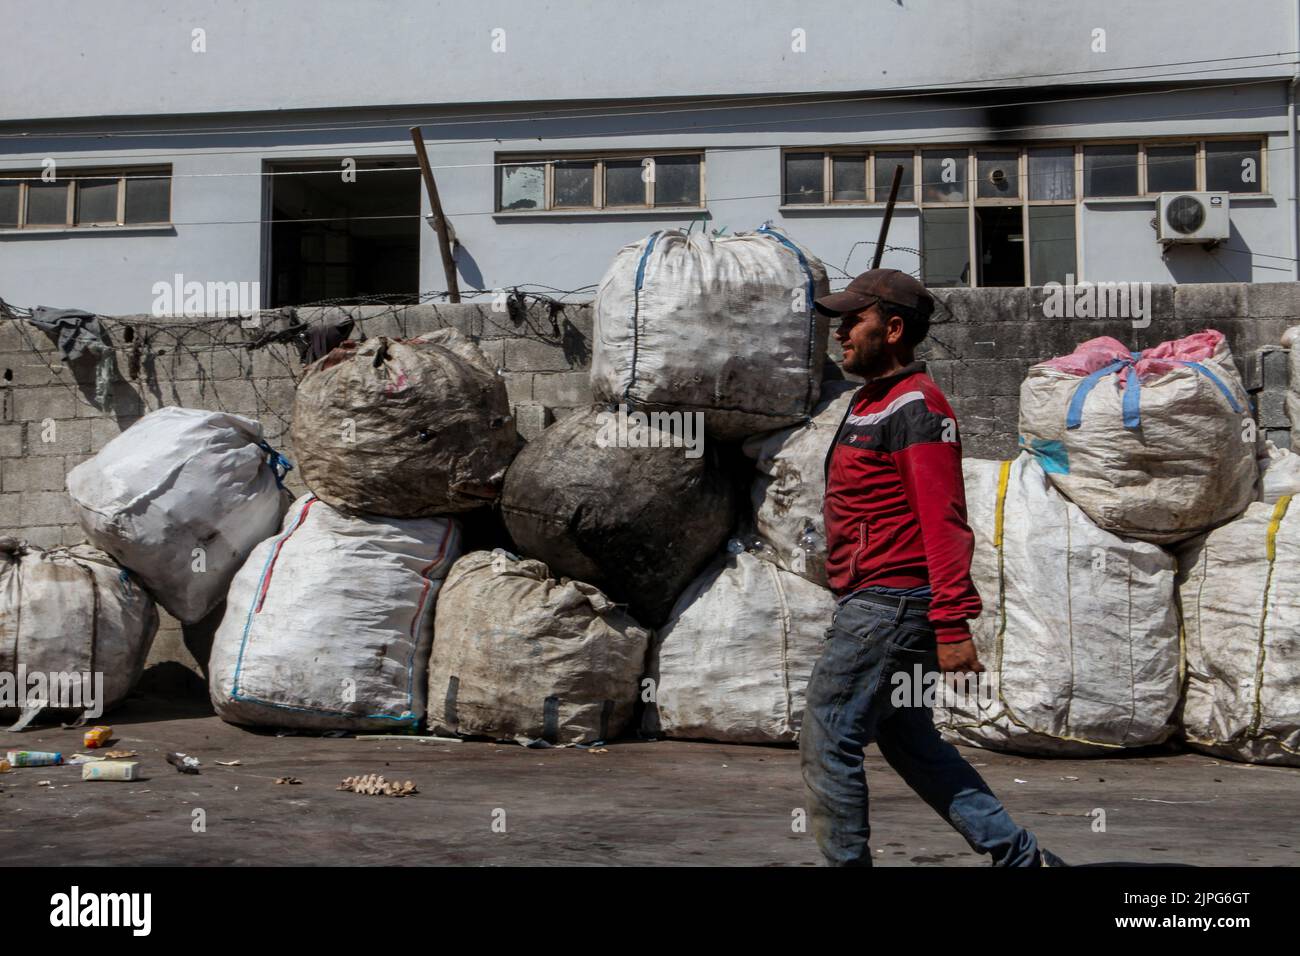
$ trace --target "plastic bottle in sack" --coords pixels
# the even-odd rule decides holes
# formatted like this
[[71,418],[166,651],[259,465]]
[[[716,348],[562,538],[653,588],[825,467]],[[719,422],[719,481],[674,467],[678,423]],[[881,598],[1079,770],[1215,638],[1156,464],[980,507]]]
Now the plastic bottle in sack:
[[15,768],[22,767],[51,766],[61,765],[63,761],[62,754],[58,752],[23,751],[12,750],[7,753],[7,758],[11,766]]

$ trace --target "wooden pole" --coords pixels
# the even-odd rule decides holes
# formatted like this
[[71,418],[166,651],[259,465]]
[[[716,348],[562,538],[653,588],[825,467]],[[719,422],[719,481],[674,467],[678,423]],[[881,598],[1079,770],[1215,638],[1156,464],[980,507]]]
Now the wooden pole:
[[872,264],[872,269],[879,268],[885,249],[885,244],[897,197],[899,191],[904,168],[903,164],[898,164],[894,172],[891,188]]
[[418,126],[413,126],[410,130],[426,191],[430,201],[447,287],[449,302],[460,303],[459,286],[446,223],[437,188],[427,154],[421,131]]

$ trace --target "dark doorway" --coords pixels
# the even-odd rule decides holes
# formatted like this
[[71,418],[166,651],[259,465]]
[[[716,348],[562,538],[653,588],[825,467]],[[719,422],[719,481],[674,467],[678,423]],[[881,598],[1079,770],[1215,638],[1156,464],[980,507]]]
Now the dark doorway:
[[291,306],[327,301],[343,304],[374,303],[404,304],[418,302],[421,185],[415,157],[386,160],[357,160],[355,170],[345,169],[341,159],[307,163],[270,164],[270,185],[270,307]]
[[976,206],[976,245],[979,268],[978,284],[985,287],[996,286],[1025,286],[1024,241],[1023,215],[1021,206]]

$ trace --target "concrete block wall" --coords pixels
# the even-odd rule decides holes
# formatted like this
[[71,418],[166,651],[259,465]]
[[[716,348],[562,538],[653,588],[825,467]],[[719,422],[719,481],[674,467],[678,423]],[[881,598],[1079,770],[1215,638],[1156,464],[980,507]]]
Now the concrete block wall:
[[[1017,453],[1019,389],[1030,365],[1072,351],[1079,343],[1105,334],[1137,351],[1211,327],[1225,334],[1245,383],[1256,399],[1261,430],[1281,446],[1289,447],[1290,424],[1281,405],[1287,385],[1286,353],[1279,344],[1283,330],[1300,323],[1300,283],[1152,285],[1149,312],[1139,329],[1131,319],[1049,318],[1044,309],[1045,289],[1033,288],[935,290],[940,305],[932,321],[931,335],[918,355],[927,360],[932,376],[951,400],[961,429],[964,453],[969,457],[1004,459]],[[1263,348],[1276,354],[1262,363],[1255,353]]]
[[[0,321],[0,534],[21,537],[40,547],[77,543],[83,538],[64,489],[64,475],[144,414],[165,404],[231,411],[261,420],[269,442],[293,459],[289,430],[295,388],[303,369],[295,346],[275,343],[251,351],[245,346],[264,332],[287,327],[286,317],[264,316],[261,328],[247,329],[238,320],[158,319],[148,316],[122,316],[104,322],[113,347],[114,381],[106,408],[94,402],[94,360],[65,366],[47,335],[21,321]],[[1300,283],[1248,284],[1153,286],[1149,326],[1138,328],[1129,320],[1047,318],[1041,289],[938,290],[940,306],[922,356],[956,410],[967,456],[1004,459],[1016,453],[1019,386],[1030,364],[1071,351],[1082,340],[1109,334],[1137,350],[1211,326],[1225,333],[1256,402],[1265,434],[1286,445],[1290,426],[1283,406],[1288,354],[1277,345],[1285,328],[1300,323]],[[591,402],[588,378],[592,338],[591,305],[570,303],[557,311],[537,302],[515,316],[481,303],[299,310],[298,319],[309,322],[350,314],[367,336],[408,337],[452,325],[474,340],[503,375],[520,435],[529,440],[550,423]],[[180,627],[170,620],[160,632],[152,659],[187,663]],[[287,481],[295,495],[305,490],[295,471]],[[839,351],[832,340],[829,354],[838,361]]]
[[[270,444],[295,459],[289,434],[294,394],[304,369],[295,346],[279,342],[251,351],[245,346],[262,333],[288,327],[288,317],[262,316],[261,328],[244,329],[238,319],[161,319],[139,315],[108,318],[103,324],[113,347],[114,380],[109,400],[102,409],[95,401],[95,361],[89,357],[65,366],[49,337],[28,323],[0,319],[0,534],[23,538],[39,548],[78,543],[85,539],[65,490],[65,474],[149,411],[172,405],[228,411],[260,420]],[[591,403],[588,373],[592,324],[589,304],[569,304],[554,313],[545,304],[533,304],[515,318],[486,304],[463,303],[458,305],[380,306],[298,310],[297,318],[308,323],[350,314],[367,336],[410,337],[451,325],[473,339],[503,375],[521,436],[531,438],[552,421]],[[188,648],[211,640],[212,621],[184,630],[165,613],[150,663],[174,661],[198,671]],[[296,496],[307,490],[294,470],[285,482]]]

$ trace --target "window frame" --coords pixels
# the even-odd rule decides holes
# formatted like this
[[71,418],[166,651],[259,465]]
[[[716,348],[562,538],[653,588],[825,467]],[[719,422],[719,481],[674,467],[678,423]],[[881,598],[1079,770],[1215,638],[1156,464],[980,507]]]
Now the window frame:
[[[988,142],[967,144],[936,142],[862,144],[828,147],[791,146],[781,148],[779,211],[795,214],[849,208],[867,210],[883,208],[888,198],[875,195],[875,166],[877,153],[911,153],[913,168],[913,194],[911,200],[900,200],[897,206],[915,208],[919,214],[931,208],[967,208],[968,251],[972,269],[968,287],[978,288],[975,206],[1020,206],[1024,241],[1024,271],[1026,288],[1032,283],[1030,217],[1031,206],[1075,206],[1075,257],[1076,271],[1083,244],[1081,208],[1092,203],[1151,203],[1160,193],[1149,191],[1147,150],[1152,147],[1196,146],[1196,188],[1188,191],[1203,192],[1207,190],[1206,144],[1214,142],[1254,143],[1259,149],[1259,188],[1255,191],[1229,191],[1230,199],[1245,200],[1269,197],[1268,133],[1251,132],[1194,136],[1124,137],[1093,139],[1037,139],[1006,143]],[[1084,149],[1089,146],[1130,145],[1137,146],[1137,194],[1123,196],[1090,196],[1084,194]],[[1042,148],[1070,149],[1073,153],[1074,196],[1069,199],[1030,199],[1029,151]],[[923,154],[937,150],[950,151],[965,156],[966,198],[958,202],[924,199]],[[1020,194],[1013,198],[978,198],[978,153],[983,152],[1007,152],[1016,151]],[[822,203],[787,203],[786,158],[789,154],[823,154]],[[866,201],[833,200],[833,156],[837,154],[867,152]]]
[[[16,224],[0,226],[0,231],[46,232],[76,230],[148,229],[173,226],[174,174],[172,164],[142,166],[77,167],[57,174],[54,183],[63,185],[65,194],[65,209],[63,223],[28,223],[28,205],[31,183],[40,179],[42,170],[0,170],[0,182],[18,180],[18,212]],[[159,179],[165,178],[167,182],[167,219],[135,223],[125,222],[127,180],[143,178]],[[84,181],[116,180],[117,192],[115,222],[78,223],[80,189],[77,183]]]
[[[702,210],[707,208],[706,184],[706,150],[698,148],[669,148],[634,152],[620,151],[593,152],[501,153],[494,154],[494,216],[523,216],[543,214],[567,215],[670,212],[681,210]],[[642,204],[608,205],[606,193],[606,165],[613,160],[637,160],[643,163],[646,158],[655,159],[669,156],[690,156],[698,159],[699,203],[695,205],[654,205],[655,181],[643,181],[644,193]],[[514,165],[539,165],[543,167],[543,204],[539,209],[507,209],[502,207],[503,167]],[[556,164],[566,162],[594,162],[592,204],[556,206],[554,202],[554,172]]]

